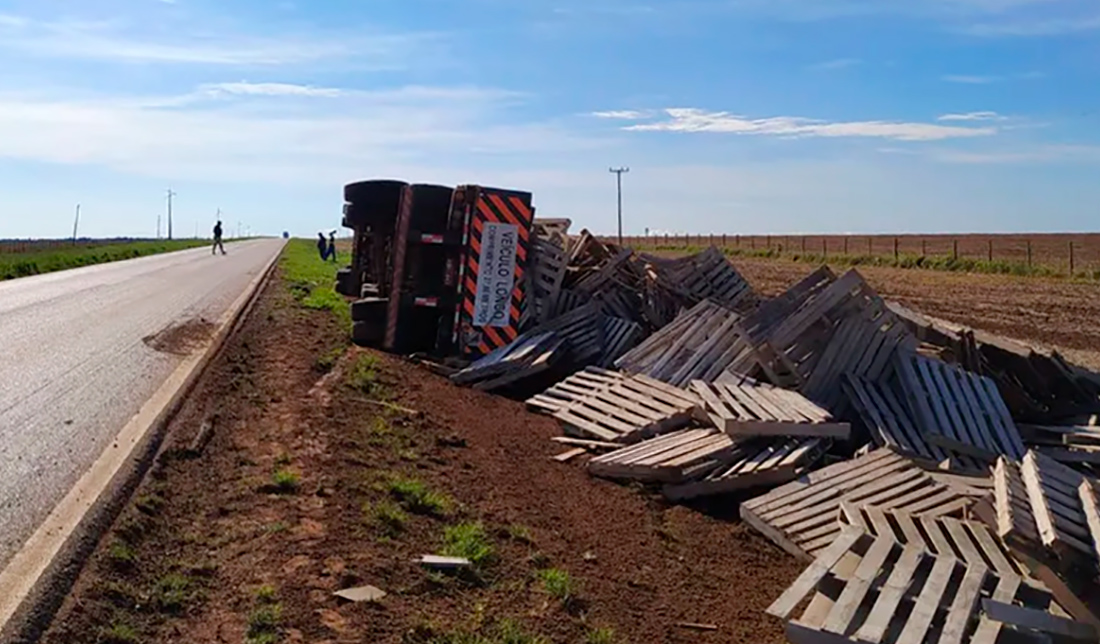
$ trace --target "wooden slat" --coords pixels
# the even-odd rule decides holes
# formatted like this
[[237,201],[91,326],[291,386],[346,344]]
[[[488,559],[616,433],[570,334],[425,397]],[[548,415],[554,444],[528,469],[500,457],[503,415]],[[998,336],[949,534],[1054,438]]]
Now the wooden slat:
[[[982,616],[976,629],[970,640],[970,644],[996,644],[1002,624],[987,617]],[[996,601],[1008,603],[1013,601],[1022,582],[1022,578],[1015,576],[1001,576],[992,597]]]
[[911,543],[905,546],[900,557],[880,591],[879,595],[868,616],[856,634],[856,638],[861,642],[876,643],[882,642],[898,606],[910,587],[913,577],[925,556],[923,548],[916,544]]
[[982,606],[987,618],[994,622],[1019,626],[1025,629],[1052,634],[1083,642],[1096,642],[1099,634],[1091,625],[1077,622],[1071,619],[1061,618],[1044,611],[1013,605],[1009,601],[994,599],[983,599]]
[[818,557],[775,602],[766,609],[767,613],[780,618],[787,618],[807,595],[812,592],[829,571],[849,550],[864,534],[857,529],[852,528],[843,530],[837,540]]
[[924,641],[925,637],[952,577],[952,573],[956,565],[956,559],[945,557],[937,558],[916,602],[897,644],[920,644]]
[[969,623],[973,618],[982,587],[988,574],[988,569],[983,565],[972,565],[967,568],[948,613],[945,623],[940,635],[939,644],[961,644]]

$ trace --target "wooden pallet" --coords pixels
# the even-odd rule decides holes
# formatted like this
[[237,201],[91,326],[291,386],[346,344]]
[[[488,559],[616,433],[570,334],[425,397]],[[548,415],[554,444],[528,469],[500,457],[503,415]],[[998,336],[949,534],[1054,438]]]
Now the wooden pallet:
[[611,367],[617,359],[636,346],[642,340],[644,332],[641,326],[633,321],[612,316],[605,316],[602,323],[602,330],[604,341],[604,349],[598,361],[598,366],[606,368]]
[[[842,508],[842,519],[844,523],[858,528],[874,537],[888,536],[902,545],[915,544],[935,556],[960,557],[969,565],[990,565],[996,574],[1030,577],[1027,566],[1017,560],[1015,556],[997,537],[995,532],[985,523],[948,517],[914,516],[903,512],[889,511],[843,503]],[[1032,585],[1042,585],[1037,581],[1032,581]]]
[[1060,554],[1082,556],[1094,561],[1097,555],[1097,544],[1093,541],[1093,537],[1079,491],[1081,486],[1087,479],[1080,473],[1034,451],[1029,451],[1023,460],[1020,471],[1042,543]]
[[927,441],[912,419],[908,409],[895,393],[893,388],[883,383],[867,380],[861,377],[848,375],[845,379],[844,386],[852,406],[859,415],[864,425],[869,431],[874,442],[880,447],[887,447],[900,453],[916,456],[935,462],[941,462],[947,459],[947,454],[938,446]]
[[662,491],[666,498],[673,501],[679,501],[706,496],[724,494],[740,490],[778,485],[797,478],[822,457],[831,443],[828,439],[810,438],[761,438],[737,441],[734,453],[724,462],[706,472],[700,472],[693,480],[665,485]]
[[732,436],[789,436],[826,437],[848,440],[850,431],[850,424],[835,421],[830,413],[817,406],[798,393],[762,384],[751,385],[710,384],[699,380],[691,382],[691,388],[704,402],[703,413],[716,427]]
[[734,458],[737,451],[735,441],[727,435],[710,428],[678,431],[638,443],[592,459],[587,466],[589,473],[604,478],[671,483],[683,481],[702,472],[707,472]]
[[685,387],[693,380],[713,381],[744,352],[751,352],[753,348],[738,325],[741,318],[738,314],[710,301],[705,300],[680,316],[671,324],[642,343],[615,363],[618,367],[632,373],[640,373],[676,386]]
[[529,398],[526,402],[528,410],[536,412],[551,414],[582,398],[603,390],[625,378],[625,374],[596,367],[588,367],[583,370],[554,385],[542,393]]
[[1018,464],[1002,456],[995,464],[993,476],[994,482],[994,505],[996,513],[996,527],[998,536],[1007,542],[1016,543],[1028,549],[1034,544],[1040,544],[1041,540],[1028,495]]
[[1023,458],[1025,450],[1018,431],[993,381],[939,361],[917,355],[908,357],[900,356],[895,365],[901,384],[922,433],[928,441],[947,449],[991,462],[1003,454],[1015,460]]
[[[829,409],[839,411],[845,398],[843,388],[844,376],[857,376],[873,382],[881,382],[891,367],[896,355],[910,355],[915,352],[918,342],[905,325],[888,311],[883,301],[875,297],[866,300],[863,307],[858,309],[840,322],[820,357],[812,363],[812,369],[803,376],[805,383],[801,390],[807,397]],[[811,362],[799,358],[796,370],[802,373]]]
[[531,282],[530,297],[527,308],[532,311],[531,318],[537,324],[548,322],[551,318],[556,306],[566,272],[567,263],[565,252],[561,247],[546,239],[535,239],[532,250],[532,269],[528,272]]
[[548,370],[565,357],[567,347],[565,339],[553,332],[523,335],[511,344],[501,347],[451,376],[451,380],[457,384],[472,386],[479,389],[490,391],[540,374]]
[[[786,621],[787,638],[794,644],[857,642],[892,644],[962,644],[992,644],[998,641],[1006,625],[1025,626],[1032,631],[1055,634],[1070,633],[1073,639],[1097,636],[1091,626],[1073,624],[1047,594],[1028,585],[1018,574],[992,572],[984,562],[973,562],[953,556],[937,556],[916,543],[900,544],[887,534],[873,537],[854,527],[847,527],[766,611]],[[791,618],[804,603],[806,607],[798,618]]]
[[830,545],[840,531],[838,516],[842,502],[905,512],[915,515],[952,516],[961,515],[974,501],[973,497],[952,486],[937,480],[913,462],[886,449],[880,449],[858,458],[838,463],[810,473],[767,494],[742,503],[740,511],[741,518],[796,557],[810,559]]
[[632,376],[586,396],[580,397],[552,414],[563,424],[567,433],[615,442],[631,443],[681,428],[692,422],[699,401],[690,393],[643,376]]

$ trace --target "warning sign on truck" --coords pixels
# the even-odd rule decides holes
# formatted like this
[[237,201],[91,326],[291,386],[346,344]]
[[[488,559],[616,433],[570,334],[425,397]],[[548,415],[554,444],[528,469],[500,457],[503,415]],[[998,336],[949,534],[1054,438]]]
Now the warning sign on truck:
[[507,327],[510,323],[510,309],[515,280],[518,234],[518,227],[512,224],[485,222],[483,226],[475,307],[472,324],[476,326],[489,327]]

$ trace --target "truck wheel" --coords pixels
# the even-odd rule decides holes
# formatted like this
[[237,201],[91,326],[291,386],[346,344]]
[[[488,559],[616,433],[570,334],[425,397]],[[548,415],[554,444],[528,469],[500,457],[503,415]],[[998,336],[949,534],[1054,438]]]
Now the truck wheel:
[[418,231],[439,234],[446,232],[454,188],[436,185],[419,184],[412,186],[413,198],[413,203],[411,215],[411,227]]
[[346,208],[345,218],[350,227],[377,226],[386,222],[396,221],[404,190],[409,185],[405,182],[393,180],[374,180],[348,184],[344,189],[345,201],[349,204]]
[[336,277],[336,282],[335,289],[337,293],[350,297],[357,296],[352,270],[348,268],[338,270]]
[[385,322],[388,303],[388,299],[373,297],[368,297],[352,303],[351,308],[351,316],[353,321],[358,322],[368,322],[381,324]]
[[361,346],[373,346],[381,344],[384,339],[385,331],[383,325],[371,322],[354,322],[352,330],[352,339],[355,344]]

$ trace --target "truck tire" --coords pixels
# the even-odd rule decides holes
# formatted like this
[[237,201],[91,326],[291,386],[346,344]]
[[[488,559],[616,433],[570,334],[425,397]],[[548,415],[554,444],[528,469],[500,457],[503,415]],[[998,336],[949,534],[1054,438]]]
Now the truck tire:
[[390,222],[396,221],[399,212],[404,191],[408,183],[394,180],[373,180],[348,184],[344,189],[345,201],[349,204],[345,210],[345,221],[352,227],[378,227]]
[[441,234],[446,231],[454,189],[446,186],[423,184],[412,185],[413,201],[411,216],[411,229],[426,233]]
[[335,289],[337,293],[350,297],[357,296],[352,269],[348,268],[338,270],[336,277],[336,282]]
[[359,346],[378,346],[383,342],[385,333],[384,325],[371,322],[354,322],[352,329],[352,341]]
[[366,322],[377,323],[380,325],[384,324],[388,305],[388,299],[375,297],[368,297],[352,303],[351,308],[351,316],[353,321],[358,322]]

